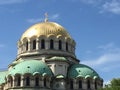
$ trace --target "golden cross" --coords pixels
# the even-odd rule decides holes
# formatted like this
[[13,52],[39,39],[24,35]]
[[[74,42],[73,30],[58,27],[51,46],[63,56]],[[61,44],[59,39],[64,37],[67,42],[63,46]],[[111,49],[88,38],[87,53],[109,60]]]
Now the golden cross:
[[45,13],[45,22],[48,22],[48,13]]

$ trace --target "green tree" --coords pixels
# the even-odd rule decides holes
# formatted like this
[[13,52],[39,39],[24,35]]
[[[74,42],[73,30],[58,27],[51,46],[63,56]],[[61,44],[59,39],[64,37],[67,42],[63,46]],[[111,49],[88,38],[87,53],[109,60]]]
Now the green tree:
[[109,85],[105,85],[105,87],[99,90],[120,90],[120,78],[113,78],[110,83]]
[[111,83],[111,87],[120,87],[120,78],[116,78],[112,79]]

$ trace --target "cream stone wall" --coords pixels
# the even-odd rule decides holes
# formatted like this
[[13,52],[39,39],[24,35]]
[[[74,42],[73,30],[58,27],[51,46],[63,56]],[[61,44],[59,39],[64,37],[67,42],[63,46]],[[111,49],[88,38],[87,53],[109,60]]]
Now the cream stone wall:
[[[59,53],[59,51],[63,53],[65,54],[63,55],[69,55],[70,57],[70,55],[74,57],[75,57],[75,42],[69,39],[68,40],[63,38],[62,39],[60,38],[56,38],[55,36],[51,37],[47,37],[43,36],[44,37],[39,38],[33,37],[32,38],[27,40],[27,37],[26,39],[22,41],[18,41],[18,56],[16,57],[20,57],[20,56],[29,54],[30,51],[31,55],[33,51],[34,53],[32,54],[36,53],[37,55],[37,52],[42,54],[43,52],[44,54],[44,50],[49,50],[50,48],[50,40],[53,39],[54,43],[54,47],[53,51],[57,50],[57,53]],[[45,40],[45,49],[41,49],[41,42],[42,38]],[[33,45],[33,40],[36,40],[36,50],[34,50],[32,49]],[[61,40],[62,44],[62,48],[60,51],[58,47],[59,43],[59,40]],[[66,42],[68,42],[68,51],[66,51]],[[26,50],[26,42],[28,42],[28,50]]]
[[54,61],[56,62],[47,62],[48,65],[52,71],[55,76],[58,75],[64,75],[66,77],[69,65],[67,62],[62,62],[56,61],[58,62]]

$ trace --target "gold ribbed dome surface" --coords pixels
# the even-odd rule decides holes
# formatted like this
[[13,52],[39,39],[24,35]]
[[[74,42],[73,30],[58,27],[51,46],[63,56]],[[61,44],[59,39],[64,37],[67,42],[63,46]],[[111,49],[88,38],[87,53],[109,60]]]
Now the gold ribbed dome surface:
[[57,37],[57,36],[61,35],[62,37],[71,38],[71,37],[67,31],[60,25],[54,22],[41,22],[43,23],[38,23],[32,26],[24,32],[21,38],[22,41],[24,38],[30,38],[34,36],[38,37],[42,35],[48,37],[49,35],[53,35]]

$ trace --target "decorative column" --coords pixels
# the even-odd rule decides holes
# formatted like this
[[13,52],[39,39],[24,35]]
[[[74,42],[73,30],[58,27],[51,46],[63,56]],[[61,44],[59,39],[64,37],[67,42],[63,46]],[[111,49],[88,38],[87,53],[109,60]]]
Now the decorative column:
[[90,80],[91,84],[90,82],[91,88],[93,90],[95,90],[95,80]]
[[36,49],[37,51],[40,50],[40,42],[38,37],[36,40]]
[[44,87],[44,77],[40,77],[40,87]]
[[74,90],[78,89],[78,83],[76,79],[74,79],[73,82],[73,89],[76,89]]
[[13,86],[11,87],[15,87],[16,86],[16,82],[15,77],[11,77],[13,78]]
[[82,84],[83,90],[87,90],[87,82],[84,78]]
[[54,41],[54,49],[57,50],[58,50],[59,43],[58,42],[58,41]]
[[65,41],[62,41],[62,50],[65,51],[66,51],[66,45]]
[[24,79],[25,81],[24,76],[21,76],[21,87],[22,87],[26,86],[24,84]]
[[30,86],[34,87],[35,86],[35,82],[34,78],[30,77]]
[[45,48],[48,49],[50,48],[50,45],[48,40],[45,40]]
[[31,49],[31,43],[29,39],[28,42],[28,53]]

